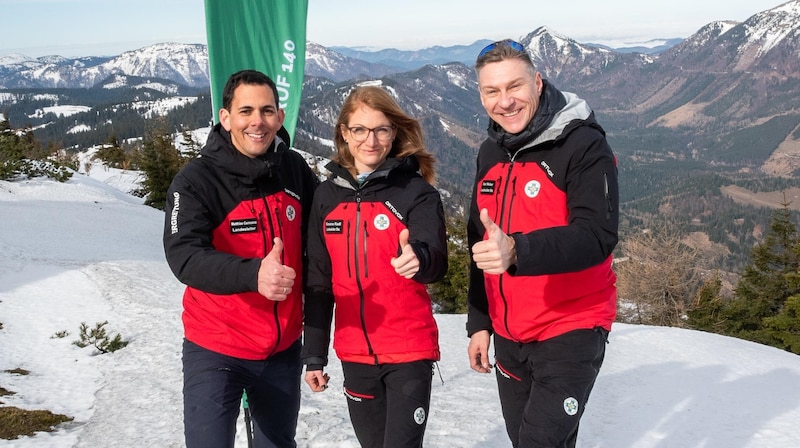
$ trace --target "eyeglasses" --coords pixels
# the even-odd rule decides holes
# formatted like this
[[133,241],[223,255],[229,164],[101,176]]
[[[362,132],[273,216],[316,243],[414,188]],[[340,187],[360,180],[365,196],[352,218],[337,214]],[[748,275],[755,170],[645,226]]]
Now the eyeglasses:
[[366,140],[371,132],[376,136],[379,141],[389,141],[393,136],[395,125],[391,125],[389,126],[382,126],[374,128],[369,128],[361,126],[347,127],[353,139],[357,142],[362,142]]
[[525,52],[525,49],[523,45],[513,40],[509,39],[498,41],[488,45],[479,53],[478,58],[480,58],[490,51],[500,46],[507,46],[517,51],[521,52]]

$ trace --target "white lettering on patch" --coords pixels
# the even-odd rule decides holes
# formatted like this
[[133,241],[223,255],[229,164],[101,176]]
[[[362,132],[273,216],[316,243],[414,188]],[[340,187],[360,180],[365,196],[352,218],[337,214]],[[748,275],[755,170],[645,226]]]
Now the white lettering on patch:
[[173,196],[174,202],[170,218],[171,234],[175,235],[178,231],[178,214],[180,207],[180,193],[174,191]]

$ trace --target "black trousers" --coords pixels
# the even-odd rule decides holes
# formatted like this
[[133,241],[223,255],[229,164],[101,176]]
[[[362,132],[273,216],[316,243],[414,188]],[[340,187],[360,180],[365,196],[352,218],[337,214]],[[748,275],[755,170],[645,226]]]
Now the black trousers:
[[508,434],[515,448],[575,448],[579,423],[604,358],[608,331],[598,327],[594,329],[576,330],[546,340],[527,343],[518,343],[495,335],[496,374],[502,410]]
[[184,393],[184,429],[187,448],[222,448],[234,446],[236,423],[241,405],[242,391],[246,389],[253,424],[254,436],[254,446],[258,448],[296,448],[295,435],[300,405],[300,381],[302,365],[300,357],[301,344],[299,340],[287,349],[264,360],[255,361],[239,359],[213,352],[184,339],[183,353]]
[[424,434],[428,418],[433,370],[433,361],[424,360],[407,363],[372,365],[342,362],[344,377],[344,390],[347,400],[350,418],[358,440],[363,448],[421,448]]

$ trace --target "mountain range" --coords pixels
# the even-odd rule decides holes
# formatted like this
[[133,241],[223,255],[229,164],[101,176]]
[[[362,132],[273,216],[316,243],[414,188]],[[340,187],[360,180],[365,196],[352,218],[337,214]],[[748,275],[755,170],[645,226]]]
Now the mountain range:
[[[709,23],[688,38],[655,54],[614,50],[580,43],[545,27],[537,28],[522,39],[544,77],[564,90],[578,92],[615,129],[657,126],[680,130],[732,132],[761,125],[767,120],[798,114],[797,100],[800,94],[800,1],[795,0],[757,14],[740,23],[725,21]],[[476,79],[471,68],[475,55],[489,40],[480,40],[470,45],[430,48],[417,51],[382,50],[371,52],[342,48],[331,49],[309,42],[306,53],[306,84],[304,96],[318,98],[338,84],[382,79],[387,85],[403,80],[427,86],[407,84],[409,102],[414,95],[427,97],[425,111],[435,110],[442,120],[481,134],[485,124],[479,121],[483,115],[475,93]],[[71,59],[51,55],[34,59],[19,55],[0,57],[0,89],[89,88],[102,84],[108,90],[111,76],[122,75],[171,84],[170,91],[177,92],[180,86],[205,88],[209,85],[207,46],[165,43],[127,52],[112,58],[87,57]],[[702,143],[703,147],[681,148],[675,151],[696,155],[718,146],[716,138]],[[780,167],[770,163],[768,169],[783,175],[792,173],[800,164]],[[13,95],[0,97],[0,108],[16,102]],[[785,137],[780,143],[786,143],[793,154],[797,145]],[[784,137],[791,136],[795,129],[782,125]],[[765,163],[763,155],[774,147],[763,150],[755,162]],[[725,144],[713,153],[724,154]],[[471,145],[475,141],[471,136],[463,141]]]
[[[0,89],[41,88],[89,88],[113,74],[165,79],[191,87],[202,87],[210,85],[207,46],[200,44],[163,43],[127,52],[115,57],[94,57],[66,58],[59,56],[47,56],[32,58],[19,54],[0,56]],[[368,51],[346,47],[335,47],[327,48],[312,42],[307,42],[306,61],[306,74],[310,76],[323,76],[340,82],[361,77],[375,77],[415,69],[430,64],[436,65],[452,62],[460,62],[468,66],[474,63],[475,55],[492,40],[482,39],[468,45],[457,45],[448,47],[436,46],[416,51],[389,49]],[[682,38],[651,41],[652,46],[639,46],[616,49],[596,44],[587,44],[587,48],[596,48],[623,53],[639,52],[645,54],[657,54],[680,42]]]

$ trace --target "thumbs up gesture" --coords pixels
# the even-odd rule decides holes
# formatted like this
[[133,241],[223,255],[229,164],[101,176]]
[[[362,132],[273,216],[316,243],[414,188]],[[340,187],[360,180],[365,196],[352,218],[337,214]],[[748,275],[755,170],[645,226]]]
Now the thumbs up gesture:
[[393,257],[391,260],[391,264],[394,268],[397,274],[407,279],[411,279],[419,270],[419,261],[412,247],[409,243],[409,233],[408,229],[403,229],[399,235],[399,246],[401,249],[401,253],[399,257]]
[[273,248],[262,261],[258,273],[258,292],[267,298],[274,301],[281,301],[285,300],[291,292],[296,277],[296,273],[294,269],[283,264],[281,259],[284,246],[281,239],[276,237],[273,241]]
[[516,260],[515,243],[514,239],[505,234],[490,218],[486,209],[482,209],[480,213],[480,220],[486,230],[487,239],[474,244],[472,248],[473,256],[473,260],[476,264],[478,268],[489,274],[502,274],[512,265],[516,264]]

